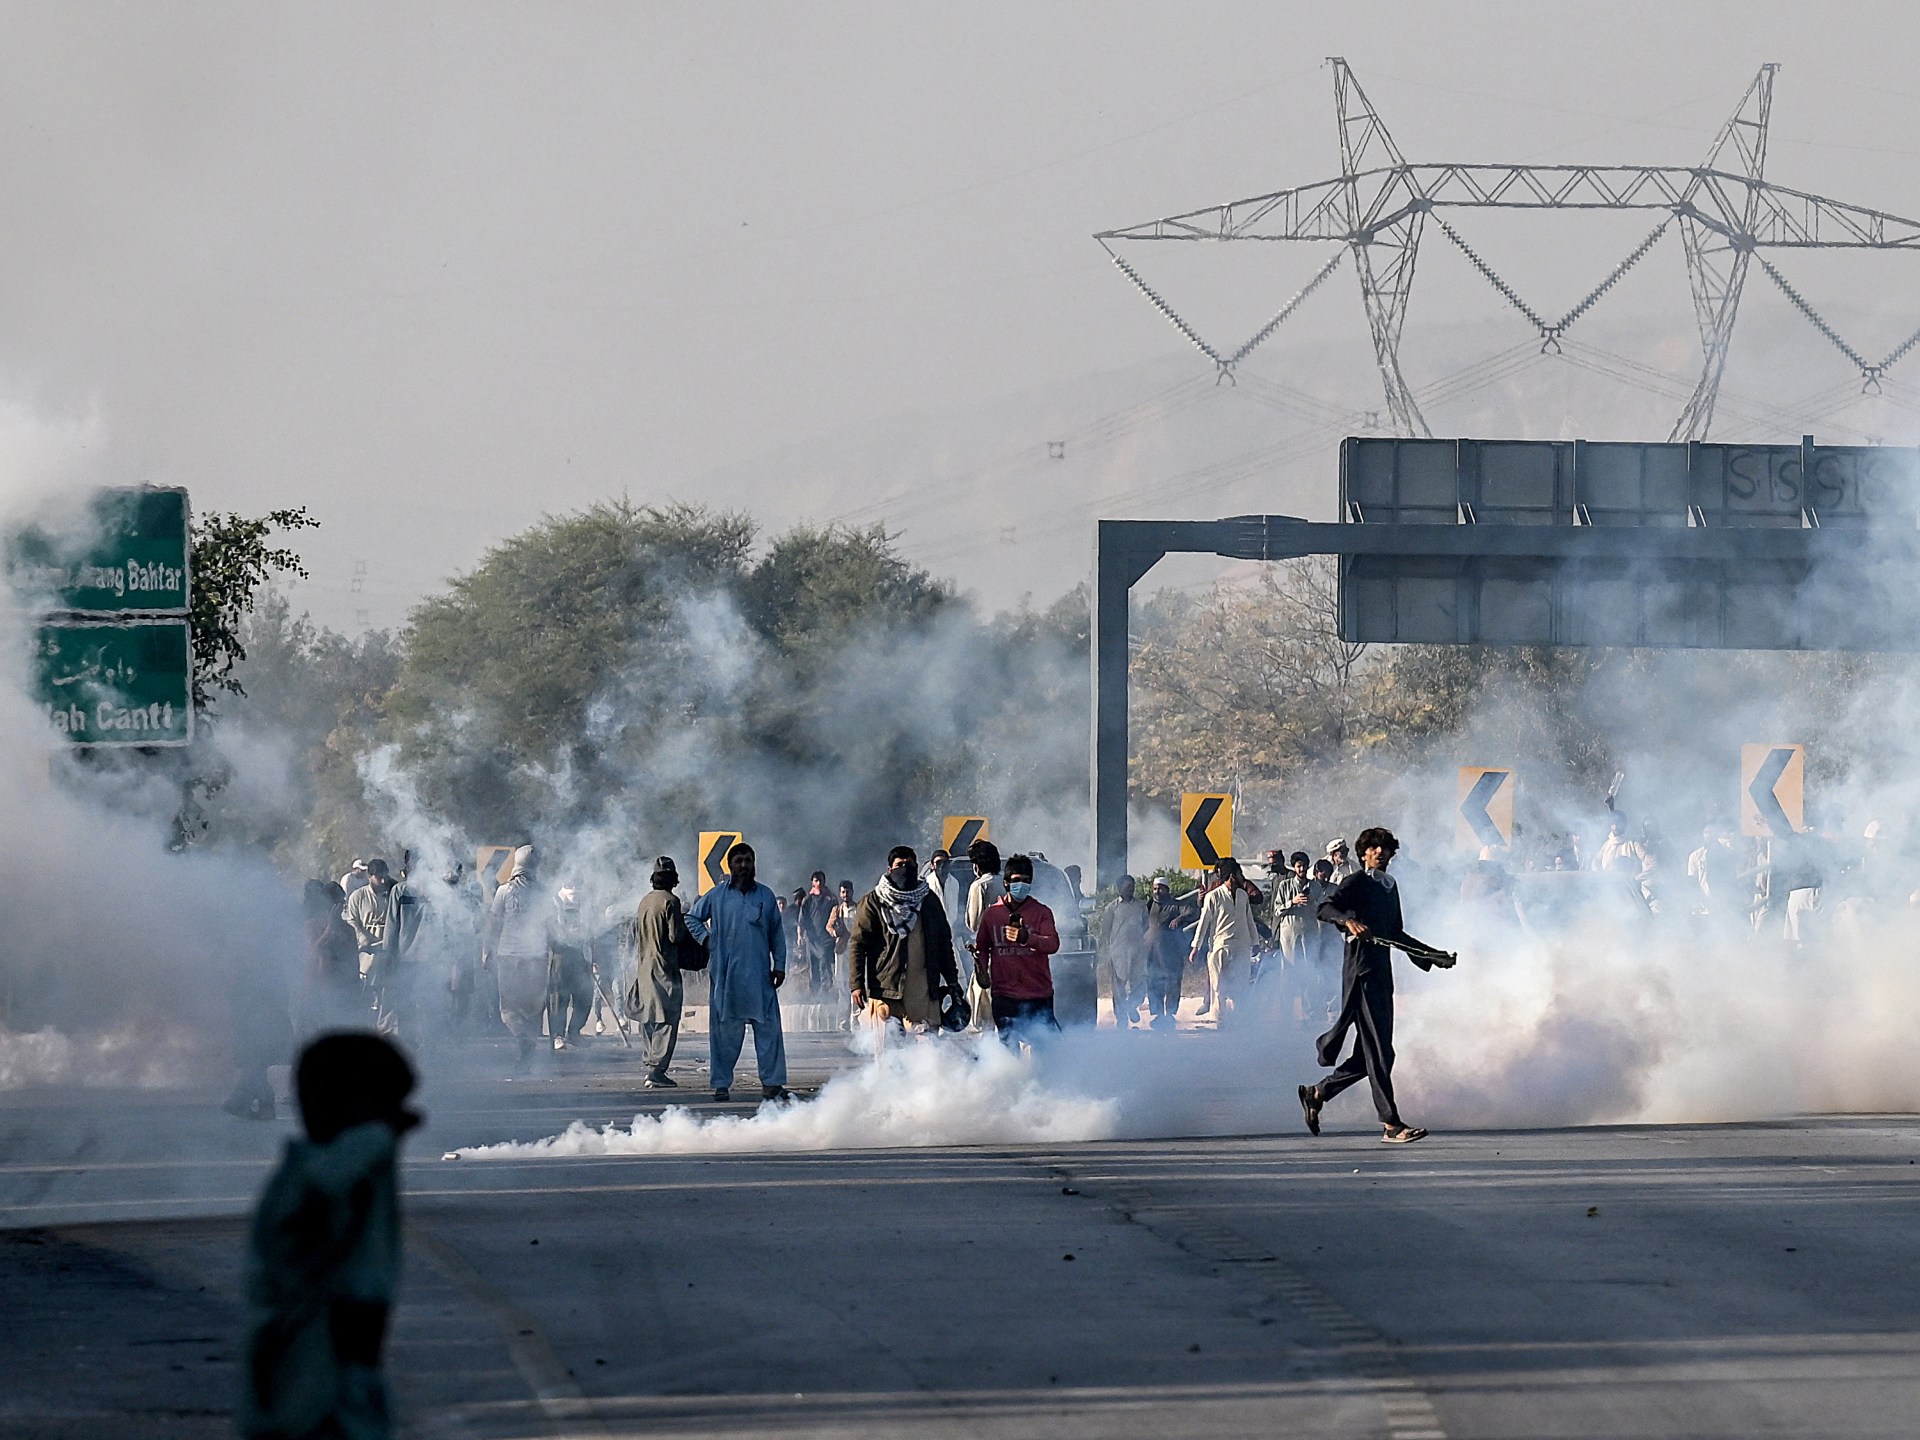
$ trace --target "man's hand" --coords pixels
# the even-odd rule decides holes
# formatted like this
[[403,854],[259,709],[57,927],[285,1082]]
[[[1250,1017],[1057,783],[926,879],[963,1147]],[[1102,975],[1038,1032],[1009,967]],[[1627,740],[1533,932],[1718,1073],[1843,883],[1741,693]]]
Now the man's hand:
[[1451,969],[1456,965],[1458,957],[1456,953],[1447,953],[1435,957],[1430,963],[1436,968],[1443,969]]
[[1362,922],[1357,919],[1350,919],[1343,924],[1349,935],[1355,938],[1361,938],[1369,933],[1368,927]]
[[864,992],[860,989],[856,988],[851,991],[851,998],[853,1007],[857,1009],[865,1007],[866,999]]
[[776,990],[782,987],[786,974],[785,970],[775,970],[771,971],[771,984]]

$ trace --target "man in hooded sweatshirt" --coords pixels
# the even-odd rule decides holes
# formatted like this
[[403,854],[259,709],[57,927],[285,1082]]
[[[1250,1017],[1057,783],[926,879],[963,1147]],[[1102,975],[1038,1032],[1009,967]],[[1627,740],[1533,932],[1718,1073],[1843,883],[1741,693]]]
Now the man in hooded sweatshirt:
[[[1333,1028],[1318,1039],[1317,1058],[1322,1066],[1334,1068],[1316,1084],[1299,1086],[1298,1094],[1309,1132],[1318,1136],[1320,1110],[1339,1092],[1363,1079],[1369,1080],[1385,1143],[1411,1143],[1427,1136],[1427,1129],[1406,1125],[1398,1112],[1391,1081],[1394,998],[1391,948],[1400,946],[1421,970],[1453,967],[1456,957],[1418,942],[1404,930],[1398,885],[1386,870],[1399,846],[1391,831],[1369,827],[1355,840],[1364,868],[1341,883],[1319,907],[1319,918],[1347,932],[1341,1008]],[[1349,1059],[1334,1066],[1349,1029],[1355,1032],[1355,1049]]]
[[398,1142],[421,1118],[403,1105],[416,1081],[407,1060],[385,1039],[366,1032],[335,1032],[319,1036],[299,1055],[294,1080],[307,1137],[290,1139],[258,1202],[248,1242],[246,1290],[250,1313],[235,1426],[249,1440],[381,1440],[391,1432],[380,1356],[398,1279],[401,1244],[396,1167]]
[[909,1030],[937,1030],[943,1027],[943,1015],[958,1000],[961,988],[944,898],[918,871],[916,851],[900,845],[889,852],[886,871],[856,909],[851,932],[850,957],[852,1004],[876,1021],[897,1023]]
[[1055,919],[1049,907],[1033,896],[1033,862],[1027,855],[1013,855],[1005,863],[1005,893],[985,908],[975,933],[976,979],[989,996],[993,1025],[1009,1042],[1031,1037],[1040,1030],[1060,1030],[1054,1009],[1051,957],[1061,947]]
[[725,859],[729,880],[699,897],[685,919],[693,939],[708,944],[710,992],[709,1009],[710,1080],[715,1101],[727,1102],[747,1026],[753,1027],[758,1075],[765,1100],[788,1099],[786,1061],[777,992],[787,976],[787,945],[785,931],[773,891],[757,881],[755,852],[742,841],[728,850]]
[[482,966],[493,970],[498,980],[501,1019],[516,1040],[522,1062],[530,1057],[540,1035],[542,1013],[547,1004],[554,910],[549,897],[537,893],[535,848],[530,844],[516,848],[508,879],[496,889],[490,907],[481,958]]

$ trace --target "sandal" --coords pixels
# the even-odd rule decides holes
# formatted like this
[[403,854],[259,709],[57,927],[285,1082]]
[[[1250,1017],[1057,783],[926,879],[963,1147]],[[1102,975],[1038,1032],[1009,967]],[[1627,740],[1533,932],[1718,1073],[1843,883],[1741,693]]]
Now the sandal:
[[1303,1085],[1298,1088],[1298,1097],[1309,1133],[1316,1136],[1320,1134],[1320,1115],[1323,1103],[1319,1100],[1315,1086]]
[[1403,1125],[1396,1127],[1389,1127],[1384,1130],[1381,1143],[1396,1144],[1412,1143],[1426,1137],[1430,1133],[1425,1128]]

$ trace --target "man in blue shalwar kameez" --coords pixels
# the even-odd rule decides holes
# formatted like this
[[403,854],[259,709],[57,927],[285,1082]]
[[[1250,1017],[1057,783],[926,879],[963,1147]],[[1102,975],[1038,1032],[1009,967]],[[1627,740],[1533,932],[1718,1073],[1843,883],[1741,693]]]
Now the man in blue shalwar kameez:
[[785,1054],[777,992],[785,977],[787,955],[785,931],[773,891],[757,882],[754,850],[744,843],[736,843],[724,858],[730,881],[701,895],[685,918],[693,938],[708,945],[710,1078],[716,1101],[727,1102],[747,1026],[753,1026],[758,1075],[766,1100],[787,1099]]

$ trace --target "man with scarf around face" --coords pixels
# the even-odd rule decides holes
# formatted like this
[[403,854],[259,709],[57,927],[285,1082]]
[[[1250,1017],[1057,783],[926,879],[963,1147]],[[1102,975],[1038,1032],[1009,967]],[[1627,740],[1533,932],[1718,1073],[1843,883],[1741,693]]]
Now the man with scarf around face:
[[952,933],[942,894],[919,874],[916,851],[899,845],[889,852],[886,870],[854,911],[849,950],[853,1006],[877,1021],[898,1023],[909,1030],[941,1029],[943,1007],[961,993]]
[[785,929],[773,891],[756,880],[756,858],[752,847],[741,841],[728,850],[725,860],[729,881],[699,897],[685,918],[691,937],[708,945],[710,986],[709,1017],[710,1077],[716,1102],[727,1102],[747,1026],[753,1027],[758,1074],[765,1100],[788,1099],[786,1062],[777,993],[787,974],[787,946]]
[[517,1042],[521,1061],[529,1059],[540,1034],[541,1017],[548,1000],[550,952],[553,935],[553,907],[548,897],[537,893],[535,848],[528,843],[515,849],[509,877],[495,892],[489,909],[480,964],[497,975],[501,1019]]
[[1342,1090],[1364,1079],[1369,1080],[1385,1143],[1411,1143],[1427,1136],[1427,1129],[1405,1125],[1398,1111],[1391,1082],[1393,1013],[1392,947],[1399,945],[1422,970],[1453,967],[1456,957],[1423,944],[1404,931],[1399,891],[1387,868],[1399,846],[1396,838],[1385,828],[1368,828],[1355,841],[1364,869],[1343,881],[1319,907],[1319,918],[1347,932],[1342,982],[1342,1006],[1332,1029],[1318,1039],[1317,1062],[1333,1068],[1349,1028],[1355,1032],[1355,1052],[1316,1084],[1299,1086],[1298,1094],[1309,1132],[1318,1135],[1321,1108]]

